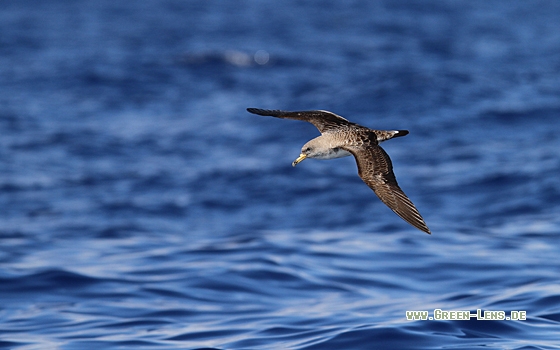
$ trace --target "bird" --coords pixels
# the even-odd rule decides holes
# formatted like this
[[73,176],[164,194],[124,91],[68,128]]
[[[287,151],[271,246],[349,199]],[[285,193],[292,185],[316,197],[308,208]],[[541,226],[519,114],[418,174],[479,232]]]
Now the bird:
[[295,166],[307,158],[324,159],[330,159],[353,156],[357,162],[358,174],[365,184],[370,187],[383,203],[405,221],[414,227],[430,235],[430,230],[416,207],[399,186],[393,171],[393,167],[390,157],[379,144],[392,138],[405,136],[409,134],[409,130],[377,130],[368,128],[352,122],[334,113],[324,110],[294,111],[273,110],[254,108],[247,108],[248,112],[262,116],[270,116],[283,119],[289,119],[305,121],[314,125],[319,131],[321,135],[305,143],[298,158],[293,161],[292,166]]

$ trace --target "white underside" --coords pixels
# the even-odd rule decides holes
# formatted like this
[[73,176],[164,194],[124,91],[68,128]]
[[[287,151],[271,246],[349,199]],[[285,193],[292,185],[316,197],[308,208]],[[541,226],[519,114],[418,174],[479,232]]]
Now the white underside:
[[339,158],[345,157],[347,156],[351,156],[351,153],[347,151],[340,148],[336,148],[338,149],[329,149],[319,154],[314,155],[313,158],[324,160]]

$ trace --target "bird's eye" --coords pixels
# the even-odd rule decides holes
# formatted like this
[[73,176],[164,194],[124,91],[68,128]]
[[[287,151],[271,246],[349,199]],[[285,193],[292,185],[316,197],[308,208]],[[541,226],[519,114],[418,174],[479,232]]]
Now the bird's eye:
[[312,148],[308,147],[304,149],[304,153],[307,153],[311,151],[311,149]]

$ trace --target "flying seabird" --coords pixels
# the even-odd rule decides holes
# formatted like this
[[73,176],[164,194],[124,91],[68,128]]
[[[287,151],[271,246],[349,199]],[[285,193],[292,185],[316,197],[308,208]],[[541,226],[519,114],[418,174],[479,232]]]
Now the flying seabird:
[[263,116],[270,116],[285,119],[301,120],[311,123],[320,131],[321,135],[307,142],[302,148],[300,156],[291,165],[295,166],[306,158],[327,159],[338,158],[353,155],[357,162],[358,174],[361,178],[389,208],[404,220],[413,226],[431,235],[431,233],[419,212],[411,201],[400,188],[394,174],[391,160],[385,150],[378,145],[382,142],[397,137],[406,136],[409,132],[405,130],[397,130],[387,131],[371,129],[351,122],[344,118],[331,112],[322,110],[306,111],[293,111],[269,110],[254,108],[247,108],[248,112]]

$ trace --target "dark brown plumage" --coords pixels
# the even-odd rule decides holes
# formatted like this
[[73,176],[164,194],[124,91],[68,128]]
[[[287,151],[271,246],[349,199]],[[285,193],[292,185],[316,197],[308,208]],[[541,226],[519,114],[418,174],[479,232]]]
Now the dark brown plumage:
[[408,134],[407,130],[386,131],[370,129],[351,122],[331,112],[318,110],[314,111],[304,111],[294,112],[248,108],[249,113],[280,118],[307,121],[318,128],[322,135],[310,141],[303,146],[301,156],[293,162],[293,167],[306,158],[329,159],[353,155],[357,163],[359,176],[391,210],[411,225],[431,235],[431,233],[419,212],[399,186],[395,177],[391,160],[388,155],[378,144],[394,137],[404,136]]
[[338,129],[342,126],[358,125],[350,122],[348,120],[333,113],[326,111],[319,110],[311,111],[303,111],[295,112],[276,110],[269,110],[253,108],[247,108],[247,111],[251,113],[263,116],[271,116],[284,119],[302,120],[313,124],[322,133],[331,130]]

